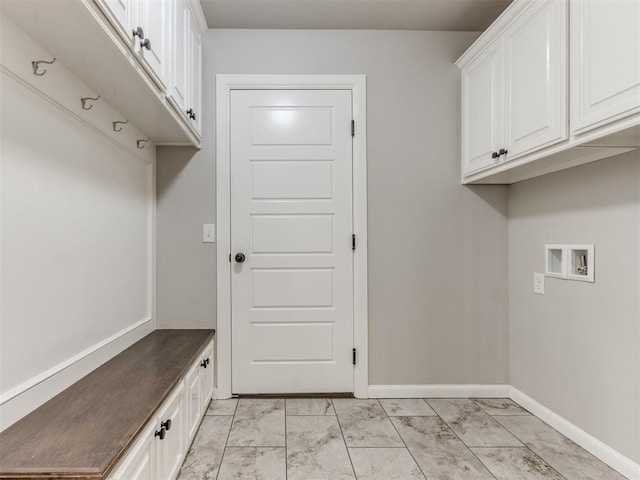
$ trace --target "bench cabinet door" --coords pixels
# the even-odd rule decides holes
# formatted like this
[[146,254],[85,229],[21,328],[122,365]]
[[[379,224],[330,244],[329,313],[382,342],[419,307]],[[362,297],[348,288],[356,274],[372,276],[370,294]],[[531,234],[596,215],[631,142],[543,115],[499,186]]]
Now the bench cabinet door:
[[115,473],[109,476],[107,480],[155,480],[155,472],[156,452],[154,438],[155,429],[153,425],[149,425],[145,430],[138,441],[126,456],[120,464]]

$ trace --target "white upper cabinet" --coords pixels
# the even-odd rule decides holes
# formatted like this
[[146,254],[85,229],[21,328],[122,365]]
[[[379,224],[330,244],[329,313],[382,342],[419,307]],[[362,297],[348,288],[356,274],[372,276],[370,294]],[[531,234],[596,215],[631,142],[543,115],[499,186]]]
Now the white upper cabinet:
[[137,36],[135,43],[135,48],[143,62],[164,89],[168,86],[169,67],[170,57],[169,53],[171,32],[169,19],[171,3],[166,1],[141,0],[135,2],[138,6],[137,19],[132,22],[134,30],[140,28],[141,35]]
[[170,99],[177,111],[186,116],[188,97],[189,79],[191,76],[188,71],[189,59],[190,30],[191,14],[188,6],[186,0],[176,0],[173,5],[174,11],[172,17],[173,39],[171,51],[172,51],[172,81],[168,94]]
[[463,174],[469,174],[517,158],[526,153],[566,139],[568,134],[566,89],[567,75],[567,3],[563,0],[540,0],[527,3],[511,22],[503,26],[503,33],[490,41],[462,65],[462,136]]
[[567,2],[555,0],[539,0],[533,3],[531,9],[515,20],[504,36],[506,84],[506,127],[507,153],[505,158],[510,160],[530,151],[559,142],[568,138],[567,100],[567,52],[568,46],[567,17]]
[[138,15],[135,11],[137,7],[134,0],[98,0],[104,11],[109,15],[113,25],[122,37],[131,41],[133,28],[132,23]]
[[195,26],[196,22],[192,15],[190,34],[190,43],[189,54],[190,62],[189,71],[190,73],[188,115],[193,127],[199,135],[201,132],[201,106],[202,102],[201,98],[202,66],[202,36],[200,30]]
[[[135,149],[145,149],[144,145],[190,145],[198,147],[201,139],[201,75],[202,39],[207,26],[199,0],[84,0],[62,1],[40,0],[0,0],[0,12],[20,30],[48,52],[46,58],[53,57],[57,59],[56,67],[63,65],[105,103],[111,105],[118,113],[105,124],[109,127],[113,121],[127,119],[127,131],[136,130]],[[95,118],[96,110],[80,112],[97,122],[102,121]],[[124,135],[118,135],[115,141],[128,142]],[[42,85],[50,83],[48,77]],[[76,92],[81,96],[87,92]]]
[[571,74],[572,132],[583,133],[606,123],[618,120],[640,112],[640,0],[580,0],[571,3]]
[[512,183],[620,154],[640,147],[640,0],[515,0],[457,61],[461,74],[462,137],[461,142],[463,183]]
[[172,69],[173,73],[171,85],[168,92],[168,97],[176,110],[199,136],[201,131],[201,101],[202,25],[197,10],[200,6],[194,6],[193,0],[176,0],[173,4],[173,20]]
[[503,78],[503,55],[500,41],[490,45],[462,71],[462,137],[463,173],[469,173],[482,169],[497,163],[499,156],[498,151],[503,142],[503,120],[504,98],[502,82]]

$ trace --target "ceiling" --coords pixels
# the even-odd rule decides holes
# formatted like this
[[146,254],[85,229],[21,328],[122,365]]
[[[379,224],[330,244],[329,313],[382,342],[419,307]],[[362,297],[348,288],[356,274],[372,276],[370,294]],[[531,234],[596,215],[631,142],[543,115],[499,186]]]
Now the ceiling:
[[478,31],[484,31],[496,17],[510,4],[512,0],[200,0],[210,28],[285,29],[388,29],[411,30]]

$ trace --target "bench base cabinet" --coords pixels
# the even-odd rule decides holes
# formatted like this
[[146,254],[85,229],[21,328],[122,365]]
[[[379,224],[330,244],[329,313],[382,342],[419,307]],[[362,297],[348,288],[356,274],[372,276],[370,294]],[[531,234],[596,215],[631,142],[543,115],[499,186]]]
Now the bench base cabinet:
[[637,31],[640,20],[640,3],[636,0],[515,0],[457,62],[461,72],[462,98],[462,183],[512,183],[619,154],[640,147],[640,36]]
[[146,426],[107,480],[174,480],[177,476],[213,394],[213,343],[209,343],[189,369],[185,376],[174,389],[160,408],[152,421]]

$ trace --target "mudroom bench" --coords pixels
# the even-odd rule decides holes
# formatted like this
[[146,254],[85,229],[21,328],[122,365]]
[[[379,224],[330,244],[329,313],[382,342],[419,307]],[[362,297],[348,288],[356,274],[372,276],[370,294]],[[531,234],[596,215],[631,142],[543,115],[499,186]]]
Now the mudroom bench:
[[213,393],[214,354],[213,349],[214,330],[156,330],[86,376],[8,428],[0,434],[0,479],[151,480],[171,480],[176,477]]

